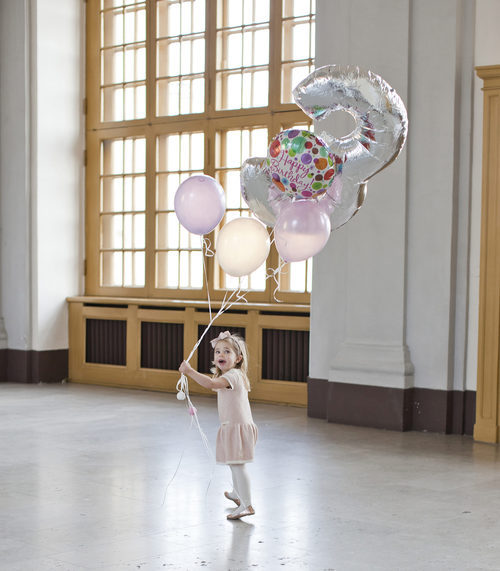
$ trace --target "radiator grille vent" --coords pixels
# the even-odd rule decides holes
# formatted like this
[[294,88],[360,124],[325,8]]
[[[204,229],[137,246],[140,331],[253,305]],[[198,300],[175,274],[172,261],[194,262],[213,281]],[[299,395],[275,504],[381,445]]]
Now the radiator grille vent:
[[126,366],[126,320],[91,319],[86,318],[86,363],[93,363]]
[[282,330],[274,329],[263,329],[262,334],[262,379],[306,382],[308,373],[309,363],[309,331]]
[[[209,341],[219,336],[218,335],[222,332],[228,330],[232,333],[238,334],[245,339],[245,328],[239,327],[229,327],[225,326],[221,327],[216,326],[212,326],[203,339],[198,348],[198,371],[205,373],[209,373],[212,366],[213,351]],[[199,339],[206,327],[203,325],[198,325],[198,337]]]
[[184,329],[183,324],[178,324],[151,322],[142,321],[141,326],[141,368],[147,368],[173,370],[177,370],[183,358],[183,341]]

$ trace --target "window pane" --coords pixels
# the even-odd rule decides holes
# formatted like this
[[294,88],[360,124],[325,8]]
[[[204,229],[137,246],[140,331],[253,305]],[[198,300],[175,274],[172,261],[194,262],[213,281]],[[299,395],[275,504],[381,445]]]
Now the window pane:
[[266,71],[257,71],[251,75],[251,83],[252,99],[256,106],[263,106],[267,105],[268,99],[268,91],[269,73]]
[[283,0],[283,17],[295,17],[304,16],[315,13],[315,0]]
[[201,289],[203,285],[203,261],[202,257],[203,255],[201,251],[194,251],[190,253],[190,261],[191,265],[190,270],[192,287]]
[[117,212],[123,210],[123,177],[108,177],[101,180],[101,212]]
[[133,184],[133,199],[132,210],[137,211],[146,211],[146,180],[144,176],[136,176],[132,178]]
[[123,83],[124,75],[124,50],[121,48],[114,48],[110,49],[106,49],[101,52],[101,75],[102,73],[101,82],[103,84]]
[[261,291],[265,290],[266,274],[266,262],[263,264],[249,276],[249,289],[256,291]]
[[101,285],[104,287],[119,287],[123,286],[123,256],[122,252],[101,252]]
[[123,114],[124,108],[123,99],[124,93],[122,87],[110,87],[101,89],[101,113],[102,121],[119,121],[123,120]]
[[132,277],[133,273],[133,263],[132,252],[126,251],[123,255],[123,285],[127,287],[133,286],[133,281]]
[[[167,282],[166,287],[174,288],[178,288],[180,283],[179,270],[179,252],[175,251],[168,251],[167,254],[167,266],[166,270],[167,276]],[[165,284],[158,284],[158,287],[165,287]]]
[[145,251],[135,251],[133,254],[133,287],[139,287],[145,284]]
[[240,175],[239,171],[228,171],[225,175],[226,206],[229,209],[237,209],[246,208],[247,205],[243,206],[240,187]]
[[230,27],[240,25],[243,23],[243,0],[232,0],[224,3],[224,10],[219,10],[218,13],[219,23],[219,27],[225,25]]
[[138,4],[144,2],[144,0],[101,0],[101,9],[110,9],[108,8],[127,6]]
[[101,249],[123,249],[123,215],[103,215],[101,218]]

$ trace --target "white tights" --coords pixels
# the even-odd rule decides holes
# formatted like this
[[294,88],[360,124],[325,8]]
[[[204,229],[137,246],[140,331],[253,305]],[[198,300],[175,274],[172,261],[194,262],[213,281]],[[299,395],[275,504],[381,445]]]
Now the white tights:
[[251,505],[250,481],[244,463],[240,464],[229,464],[232,473],[233,487],[233,491],[238,497],[241,503],[240,508],[246,508]]

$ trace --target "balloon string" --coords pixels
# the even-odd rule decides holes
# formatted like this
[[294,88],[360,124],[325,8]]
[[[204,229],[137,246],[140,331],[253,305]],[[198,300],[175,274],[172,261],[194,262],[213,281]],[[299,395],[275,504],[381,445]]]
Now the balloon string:
[[[228,292],[226,292],[220,308],[216,314],[210,318],[209,322],[202,334],[192,349],[186,360],[188,363],[208,331],[216,319],[236,303],[241,302],[248,303],[248,302],[245,296],[247,292],[242,293],[241,288],[237,290],[233,290],[228,298]],[[189,392],[187,379],[183,373],[176,385],[176,389],[185,393],[187,398],[189,396]]]
[[162,507],[165,504],[167,493],[169,487],[175,478],[182,462],[186,448],[189,434],[193,425],[193,418],[191,418],[190,424],[184,442],[183,449],[176,468],[170,480],[167,484],[165,490],[162,503]]
[[203,253],[202,258],[204,274],[207,293],[208,304],[209,308],[209,318],[212,319],[212,312],[210,294],[210,289],[208,281],[207,270],[205,261],[205,257],[208,256],[212,257],[215,255],[211,248],[211,244],[209,239],[204,237],[203,240]]
[[[189,413],[192,417],[190,428],[195,423],[208,456],[212,464],[212,469],[211,476],[208,483],[206,493],[207,494],[210,487],[215,465],[215,458],[210,446],[208,439],[201,426],[196,408],[193,404],[190,397],[188,379],[183,373],[176,385],[176,391],[184,393],[187,407]],[[221,315],[236,303],[241,302],[248,303],[245,296],[247,292],[242,292],[241,288],[232,291],[229,296],[227,290],[224,296],[220,309],[215,315],[211,317],[208,324],[187,358],[186,361],[189,361],[214,322]],[[183,451],[177,467],[165,490],[163,504],[164,504],[167,492],[177,473],[184,453]]]
[[[207,293],[209,309],[209,322],[205,329],[192,349],[186,360],[188,363],[205,336],[219,316],[229,309],[236,303],[248,303],[246,296],[248,291],[243,291],[241,286],[230,293],[226,291],[220,307],[217,313],[213,316],[212,311],[211,304],[205,259],[205,255],[208,256],[214,255],[211,249],[211,245],[209,239],[203,238],[203,264],[205,279],[207,286]],[[215,459],[207,437],[200,424],[196,408],[192,403],[189,392],[189,385],[187,377],[183,373],[176,385],[176,390],[180,393],[184,393],[187,407],[189,413],[192,417],[190,427],[195,423],[208,456],[212,463],[212,472],[207,486],[206,495],[208,494],[215,466]],[[273,296],[276,302],[282,302],[277,298],[276,293],[279,288],[279,275],[286,264],[282,259],[276,269],[269,268],[264,279],[272,278],[276,285],[273,292]],[[164,497],[162,505],[164,505],[168,489],[177,474],[184,454],[184,449],[176,469],[165,490]],[[274,243],[274,232],[271,231],[272,241]]]
[[[186,396],[186,405],[191,416],[191,420],[189,432],[194,422],[196,425],[206,452],[211,464],[211,474],[207,485],[206,494],[207,496],[211,483],[215,467],[215,458],[211,449],[208,439],[201,426],[198,416],[196,407],[193,404],[190,398],[187,378],[182,374],[180,379],[177,384],[178,390],[182,390]],[[165,502],[168,489],[174,480],[180,467],[184,454],[187,443],[187,438],[186,436],[185,444],[180,458],[175,471],[170,480],[167,484],[164,493],[162,505],[163,506]],[[178,389],[180,385],[183,389]]]
[[204,256],[210,257],[214,257],[216,253],[212,250],[212,246],[211,242],[208,238],[204,237],[203,238],[203,242]]
[[275,238],[274,227],[273,227],[270,232],[270,237],[271,241],[270,242],[270,246],[272,246],[275,242]]
[[[196,408],[193,404],[190,398],[188,381],[185,375],[181,373],[181,377],[176,385],[176,391],[184,393],[186,400],[186,405],[191,416],[191,421],[188,433],[195,422],[206,451],[210,459],[213,460],[213,455],[206,436],[200,425]],[[209,316],[210,324],[213,323],[211,301],[205,259],[206,256],[213,256],[214,252],[211,249],[211,244],[209,238],[203,237],[202,246],[202,258],[205,281],[207,289],[207,294],[209,310]],[[162,505],[164,505],[168,489],[175,478],[180,467],[185,449],[185,445],[175,471],[165,489]],[[207,328],[202,335],[188,357],[187,361],[189,361],[202,339],[208,328]],[[211,478],[207,487],[207,495],[211,482]]]
[[[225,293],[221,306],[217,313],[211,317],[208,324],[187,358],[186,361],[189,362],[198,347],[206,334],[216,319],[236,303],[240,302],[244,303],[248,303],[248,302],[245,296],[247,292],[242,293],[241,287],[236,290],[233,290],[228,298],[228,292]],[[180,380],[177,384],[179,385]]]
[[[212,250],[210,241],[204,237],[202,242],[203,248],[203,255],[202,257],[205,281],[207,289],[207,294],[209,310],[209,322],[194,346],[186,360],[188,363],[205,336],[219,316],[229,309],[236,303],[248,303],[246,296],[248,291],[243,291],[241,286],[230,293],[226,291],[218,312],[214,316],[212,311],[205,256],[209,257],[215,255]],[[182,373],[176,385],[176,391],[185,395],[186,405],[189,413],[192,417],[190,427],[195,423],[199,433],[207,454],[213,465],[212,470],[213,475],[215,464],[215,459],[207,437],[202,428],[199,420],[196,407],[192,403],[189,392],[189,385],[187,377]],[[167,485],[164,494],[163,505],[165,501],[168,489],[177,474],[184,454],[184,449],[174,474]],[[281,269],[282,265],[273,272],[273,276],[277,285],[274,294],[276,301],[281,301],[276,298],[276,292],[279,285],[276,275]],[[210,487],[212,476],[211,476],[207,486],[206,495]],[[266,279],[272,276],[266,275]]]
[[271,278],[275,281],[275,286],[273,292],[273,297],[276,302],[281,303],[283,301],[279,299],[276,294],[280,286],[280,277],[283,267],[288,263],[281,258],[277,268],[273,269],[272,267],[267,269],[266,279]]

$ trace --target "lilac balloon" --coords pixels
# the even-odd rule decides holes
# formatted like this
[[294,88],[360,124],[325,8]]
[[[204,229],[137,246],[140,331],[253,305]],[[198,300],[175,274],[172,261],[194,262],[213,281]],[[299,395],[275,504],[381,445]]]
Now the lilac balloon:
[[193,175],[181,183],[176,192],[174,200],[174,206],[177,217],[181,225],[189,231],[195,234],[202,235],[209,233],[217,226],[224,216],[225,210],[225,194],[221,185],[212,177],[205,175]]
[[320,206],[320,201],[307,199],[294,201],[280,211],[274,229],[276,246],[281,258],[287,262],[303,261],[321,251],[328,241],[331,229],[330,217]]

